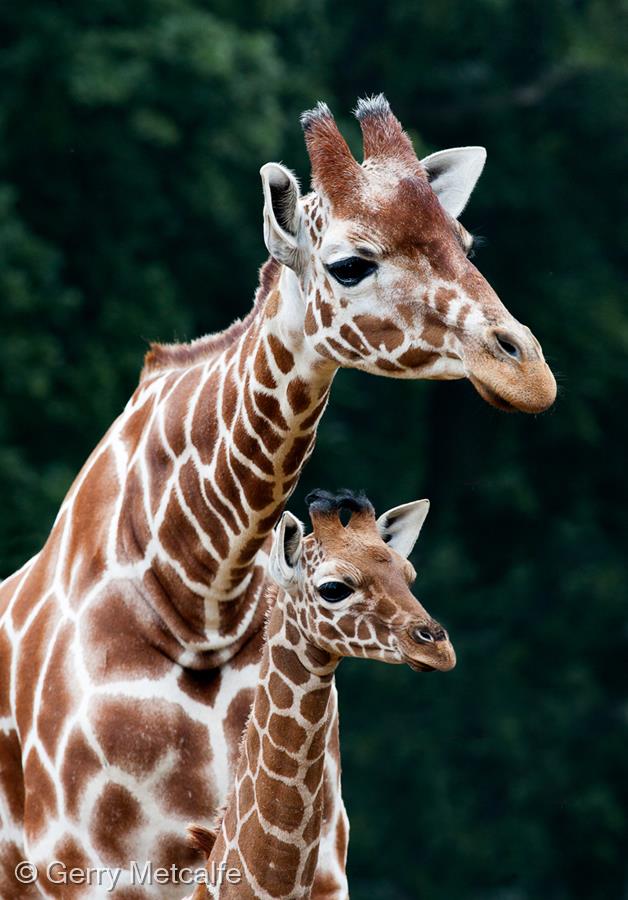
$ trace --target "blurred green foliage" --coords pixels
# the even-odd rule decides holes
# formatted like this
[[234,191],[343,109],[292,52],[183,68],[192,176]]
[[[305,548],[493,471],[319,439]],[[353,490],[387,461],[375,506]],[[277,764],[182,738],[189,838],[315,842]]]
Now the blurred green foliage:
[[384,90],[421,151],[477,142],[488,146],[489,163],[463,222],[488,240],[477,262],[513,313],[533,327],[560,379],[560,396],[552,412],[537,418],[502,415],[483,404],[468,384],[398,383],[349,372],[340,373],[313,458],[291,503],[296,512],[310,487],[363,486],[381,509],[426,494],[434,503],[417,555],[419,594],[430,611],[449,626],[460,658],[454,673],[430,678],[374,664],[343,663],[340,674],[346,797],[352,822],[350,869],[354,900],[614,900],[628,896],[627,647],[627,527],[628,237],[628,8],[624,0],[477,0],[472,5],[439,0],[331,4],[330,0],[219,0],[25,1],[0,6],[0,389],[0,574],[6,575],[41,545],[70,480],[133,389],[147,340],[185,338],[222,327],[249,308],[263,251],[258,167],[278,157],[309,177],[297,113],[320,98],[330,102],[357,153],[358,131],[348,112],[359,95]]

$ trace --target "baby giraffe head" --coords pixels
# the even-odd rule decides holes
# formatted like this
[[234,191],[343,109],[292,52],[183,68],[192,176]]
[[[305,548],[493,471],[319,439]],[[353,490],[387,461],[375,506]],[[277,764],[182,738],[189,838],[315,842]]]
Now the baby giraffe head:
[[[313,531],[306,536],[301,522],[286,511],[277,526],[269,564],[269,574],[288,596],[284,598],[290,641],[310,669],[320,671],[334,666],[341,657],[371,658],[397,664],[406,663],[416,671],[451,670],[455,664],[455,653],[446,631],[429,614],[409,589],[417,575],[407,558],[414,546],[429,508],[429,501],[421,500],[396,507],[376,518],[373,507],[366,497],[345,491],[335,495],[322,491],[313,491],[307,498]],[[348,517],[346,525],[340,516]]]
[[292,285],[294,302],[305,314],[301,324],[305,340],[324,363],[400,378],[454,379],[468,377],[483,398],[500,409],[539,412],[550,407],[556,396],[556,383],[534,334],[508,312],[490,285],[470,261],[473,239],[458,220],[484,167],[486,152],[482,147],[465,147],[439,151],[419,161],[409,139],[383,96],[360,101],[356,111],[363,135],[364,162],[355,160],[328,107],[322,103],[301,116],[312,169],[312,192],[301,197],[295,176],[279,163],[267,163],[261,170],[264,193],[264,233],[269,253],[285,266],[285,282]]

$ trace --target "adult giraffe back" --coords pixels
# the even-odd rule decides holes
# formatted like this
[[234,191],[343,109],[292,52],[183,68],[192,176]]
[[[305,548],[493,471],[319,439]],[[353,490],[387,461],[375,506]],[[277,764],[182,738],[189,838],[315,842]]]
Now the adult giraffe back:
[[[394,377],[448,379],[468,376],[484,398],[503,408],[540,412],[553,402],[556,385],[533,335],[512,317],[466,256],[472,239],[457,221],[481,171],[485,155],[481,147],[442,151],[420,162],[383,97],[360,103],[356,112],[364,135],[365,162],[357,164],[324,104],[302,117],[313,174],[313,191],[301,198],[295,177],[278,163],[263,166],[264,233],[271,260],[264,266],[252,312],[223,333],[185,345],[152,347],[135,394],[88,460],[65,499],[44,549],[0,587],[0,839],[2,896],[102,897],[103,888],[55,884],[44,872],[51,858],[76,867],[125,866],[115,897],[175,897],[172,884],[131,888],[130,860],[182,865],[194,861],[182,837],[186,821],[202,821],[225,800],[236,767],[239,742],[258,676],[265,602],[266,541],[310,453],[336,370],[344,365]],[[340,794],[339,768],[332,748],[327,760],[327,811],[313,896],[346,897],[344,862],[346,825]],[[19,887],[13,876],[14,863],[26,855],[43,870],[37,887]]]

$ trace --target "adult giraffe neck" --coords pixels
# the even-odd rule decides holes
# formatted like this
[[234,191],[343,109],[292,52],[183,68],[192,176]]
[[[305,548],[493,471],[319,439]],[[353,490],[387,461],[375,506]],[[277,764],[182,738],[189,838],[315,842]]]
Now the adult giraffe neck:
[[219,653],[221,662],[238,649],[254,621],[259,594],[254,581],[262,582],[264,558],[258,557],[314,445],[317,425],[325,407],[336,367],[323,359],[307,344],[303,330],[304,302],[297,280],[289,269],[267,264],[265,292],[259,291],[254,310],[244,322],[220,336],[182,348],[163,348],[163,363],[149,365],[137,391],[114,430],[114,441],[127,449],[124,466],[125,489],[118,517],[116,563],[141,579],[140,589],[167,629],[184,648],[184,664],[197,665],[196,654]]
[[[208,877],[221,883],[209,888],[209,896],[230,900],[244,896],[306,898],[310,896],[317,863],[323,810],[323,773],[330,701],[337,661],[327,660],[320,675],[317,664],[311,668],[295,650],[299,639],[296,623],[286,610],[284,598],[279,597],[272,608],[258,685],[256,689],[252,713],[245,733],[234,787],[227,804],[219,832],[207,864]],[[235,868],[241,877],[231,884],[223,878],[229,866]],[[199,887],[193,898],[208,895]]]

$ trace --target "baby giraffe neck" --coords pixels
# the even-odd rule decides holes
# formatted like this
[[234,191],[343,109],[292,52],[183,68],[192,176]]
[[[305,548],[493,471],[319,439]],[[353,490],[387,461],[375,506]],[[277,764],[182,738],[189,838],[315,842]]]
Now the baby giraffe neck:
[[[283,596],[276,599],[268,625],[268,636],[251,716],[244,736],[235,786],[228,802],[220,831],[208,861],[209,896],[223,900],[247,897],[299,900],[309,897],[317,864],[323,805],[323,775],[329,702],[334,678],[334,662],[328,659],[326,668],[320,667],[320,652],[304,645],[296,625],[296,614],[289,598]],[[237,883],[229,883],[226,874],[230,870],[238,871]],[[313,665],[308,667],[311,652]]]

